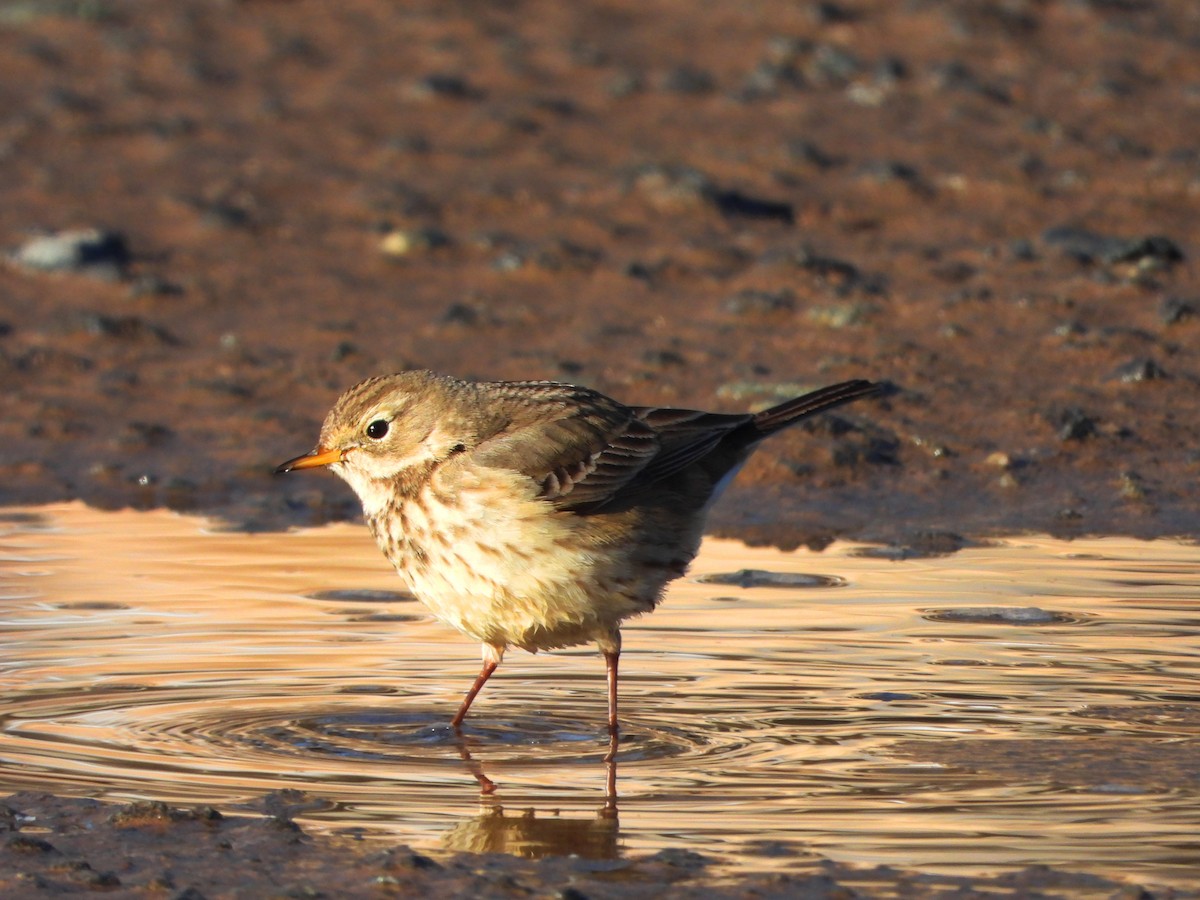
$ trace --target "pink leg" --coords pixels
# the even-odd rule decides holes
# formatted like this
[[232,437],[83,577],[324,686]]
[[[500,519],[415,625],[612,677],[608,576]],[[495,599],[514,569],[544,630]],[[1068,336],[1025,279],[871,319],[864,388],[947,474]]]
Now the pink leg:
[[482,669],[471,688],[466,695],[457,713],[451,721],[451,725],[455,730],[459,730],[473,702],[480,691],[499,665],[500,660],[485,658]]
[[619,733],[618,712],[618,674],[619,650],[614,651],[605,651],[604,656],[606,661],[608,694],[608,720],[610,736],[615,736]]

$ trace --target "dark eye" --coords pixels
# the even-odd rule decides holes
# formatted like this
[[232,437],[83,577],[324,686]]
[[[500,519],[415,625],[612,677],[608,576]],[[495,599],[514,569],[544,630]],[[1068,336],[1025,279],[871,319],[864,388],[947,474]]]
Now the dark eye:
[[367,436],[374,440],[379,440],[387,435],[389,428],[389,423],[385,420],[376,420],[369,423],[366,428],[366,432]]

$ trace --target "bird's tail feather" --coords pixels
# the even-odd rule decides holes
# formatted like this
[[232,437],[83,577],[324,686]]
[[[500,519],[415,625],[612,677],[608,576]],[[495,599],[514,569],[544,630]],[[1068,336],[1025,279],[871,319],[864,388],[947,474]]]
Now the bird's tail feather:
[[750,424],[753,429],[764,437],[809,416],[880,392],[881,386],[870,381],[858,379],[834,384],[787,401],[756,414]]

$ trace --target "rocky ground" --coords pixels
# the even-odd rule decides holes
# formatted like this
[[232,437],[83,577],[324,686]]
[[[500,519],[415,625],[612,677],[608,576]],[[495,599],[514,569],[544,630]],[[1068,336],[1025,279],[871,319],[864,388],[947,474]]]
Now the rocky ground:
[[[1191,0],[872,0],[698,4],[684,0],[592,3],[510,2],[7,0],[0,10],[0,310],[0,505],[80,498],[101,506],[167,506],[221,514],[241,528],[272,528],[356,516],[351,492],[330,476],[274,480],[273,465],[312,447],[321,418],[341,390],[367,375],[419,366],[483,378],[550,378],[584,382],[633,403],[743,410],[839,378],[867,377],[887,383],[888,393],[776,438],[761,450],[713,514],[714,531],[755,541],[821,544],[838,535],[891,542],[906,552],[940,553],[994,532],[1196,534],[1199,461],[1200,301],[1196,207],[1200,186],[1200,10]],[[34,847],[28,859],[64,859]]]

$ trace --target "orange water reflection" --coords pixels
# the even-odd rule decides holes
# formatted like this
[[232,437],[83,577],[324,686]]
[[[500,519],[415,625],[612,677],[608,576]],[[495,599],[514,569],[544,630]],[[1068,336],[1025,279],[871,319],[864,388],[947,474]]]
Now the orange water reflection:
[[[887,561],[860,555],[851,544],[792,554],[709,540],[692,570],[698,575],[753,569],[832,576],[830,586],[744,587],[689,581],[675,584],[660,611],[627,627],[622,672],[624,739],[618,761],[619,817],[605,805],[603,663],[587,647],[534,657],[514,651],[475,707],[463,743],[445,726],[478,663],[475,645],[433,621],[406,596],[361,526],[344,525],[287,534],[228,534],[170,513],[102,513],[75,504],[17,511],[0,520],[0,787],[260,807],[263,794],[287,788],[309,792],[296,814],[307,826],[395,836],[416,846],[609,856],[674,846],[718,855],[732,868],[795,868],[821,857],[964,873],[1043,863],[1178,882],[1200,877],[1200,691],[1200,548],[1182,543],[1019,538],[933,560]],[[480,797],[479,774],[500,785],[494,796]]]

